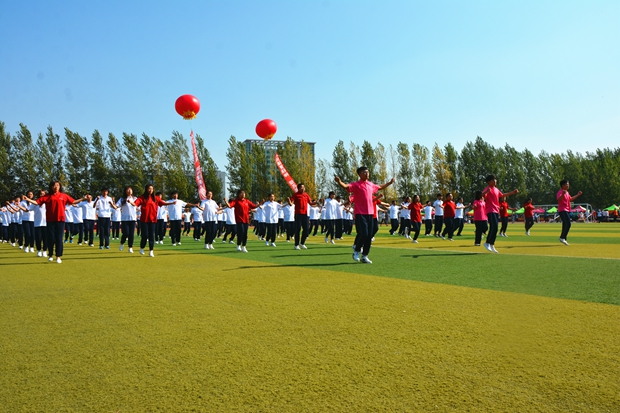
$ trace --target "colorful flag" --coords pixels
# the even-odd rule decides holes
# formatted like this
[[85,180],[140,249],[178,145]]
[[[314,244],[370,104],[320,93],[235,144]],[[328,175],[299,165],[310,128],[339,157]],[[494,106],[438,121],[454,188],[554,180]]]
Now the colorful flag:
[[293,191],[293,192],[297,192],[297,185],[286,169],[279,156],[276,151],[275,156],[275,160],[276,164],[282,175],[282,176]]
[[193,129],[190,133],[194,160],[195,178],[198,188],[198,193],[201,201],[202,200],[206,199],[206,187],[204,183],[202,172],[195,142]]

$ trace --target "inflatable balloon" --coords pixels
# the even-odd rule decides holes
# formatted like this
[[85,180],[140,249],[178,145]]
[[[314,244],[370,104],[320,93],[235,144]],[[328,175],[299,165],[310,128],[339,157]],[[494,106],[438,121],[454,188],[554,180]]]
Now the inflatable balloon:
[[195,118],[200,109],[200,102],[196,97],[192,95],[187,94],[181,96],[176,100],[175,104],[175,108],[178,114],[182,116],[186,120],[190,120]]
[[264,119],[259,122],[256,127],[256,132],[258,136],[265,140],[270,140],[275,134],[277,130],[277,125],[273,120],[269,119]]

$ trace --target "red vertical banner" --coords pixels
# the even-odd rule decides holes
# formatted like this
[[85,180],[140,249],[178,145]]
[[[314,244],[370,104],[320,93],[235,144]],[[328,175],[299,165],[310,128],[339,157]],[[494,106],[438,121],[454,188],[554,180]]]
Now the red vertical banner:
[[275,161],[282,176],[293,191],[293,192],[297,192],[297,185],[286,169],[279,156],[276,151],[275,156]]
[[195,142],[193,129],[190,133],[194,161],[195,179],[197,184],[200,200],[206,199],[206,186],[205,186],[199,159]]

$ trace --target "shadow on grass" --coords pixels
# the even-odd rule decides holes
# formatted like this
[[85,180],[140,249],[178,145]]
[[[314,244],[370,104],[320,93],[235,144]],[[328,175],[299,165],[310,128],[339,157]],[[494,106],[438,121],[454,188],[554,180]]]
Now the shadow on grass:
[[240,266],[236,268],[230,269],[225,269],[221,271],[235,271],[241,269],[275,268],[292,267],[294,268],[299,267],[330,267],[341,266],[360,265],[360,263],[354,262],[350,262],[346,263],[342,262],[340,263],[331,263],[327,264],[323,263],[316,263],[312,264],[308,263],[304,264],[283,264],[261,265],[256,265]]

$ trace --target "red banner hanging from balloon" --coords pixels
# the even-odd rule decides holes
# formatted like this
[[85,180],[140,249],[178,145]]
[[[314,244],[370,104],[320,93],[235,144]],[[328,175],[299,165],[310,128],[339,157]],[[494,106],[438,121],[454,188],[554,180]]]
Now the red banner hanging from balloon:
[[199,159],[195,142],[193,129],[190,133],[194,161],[195,177],[196,182],[198,187],[198,192],[200,200],[205,200],[207,192],[203,177]]
[[293,191],[293,192],[297,192],[297,185],[286,169],[279,156],[276,151],[275,156],[275,160],[276,164],[282,175],[282,176]]

